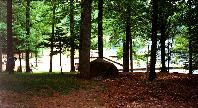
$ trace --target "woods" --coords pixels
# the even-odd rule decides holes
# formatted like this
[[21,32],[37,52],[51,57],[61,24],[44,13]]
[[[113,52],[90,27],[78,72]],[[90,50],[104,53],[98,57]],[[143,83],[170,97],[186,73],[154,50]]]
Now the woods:
[[[41,48],[50,48],[50,53],[49,72],[53,72],[53,56],[60,52],[60,55],[70,50],[70,71],[75,72],[75,55],[79,49],[79,70],[82,75],[89,76],[90,51],[94,50],[98,50],[98,58],[104,58],[104,48],[116,49],[116,55],[118,59],[122,58],[123,64],[123,72],[133,72],[134,66],[146,59],[143,57],[147,53],[137,53],[150,41],[152,41],[150,57],[150,68],[149,79],[155,79],[155,70],[159,60],[161,61],[160,66],[161,72],[168,72],[170,63],[175,63],[179,61],[184,64],[184,60],[189,62],[188,68],[191,75],[193,72],[193,64],[196,64],[196,51],[192,48],[197,46],[194,38],[196,38],[196,19],[197,13],[195,10],[197,7],[197,1],[173,1],[169,0],[163,1],[156,1],[154,0],[150,2],[146,0],[144,1],[110,1],[106,0],[80,1],[61,1],[57,0],[47,1],[33,1],[29,0],[25,1],[7,1],[7,10],[1,10],[7,13],[7,33],[5,33],[5,27],[1,26],[1,35],[2,41],[7,34],[7,49],[10,49],[7,53],[7,69],[11,69],[7,72],[11,72],[14,69],[8,68],[13,66],[15,62],[11,59],[17,51],[21,53],[25,52],[26,72],[30,72],[30,55],[34,54],[37,60]],[[61,33],[62,37],[61,46],[62,51],[57,51],[58,46],[56,44],[57,32],[58,28],[62,29]],[[187,40],[190,44],[178,44],[179,39]],[[2,45],[2,52],[5,52],[6,45]],[[5,20],[1,20],[1,25],[5,24]],[[170,43],[170,38],[174,41]],[[12,26],[10,20],[13,20]],[[13,13],[14,19],[11,14],[11,13]],[[171,49],[169,44],[173,47]]]
[[[197,94],[198,90],[197,74],[198,70],[198,57],[197,52],[198,34],[198,4],[197,0],[6,0],[0,0],[0,96],[0,107],[5,107],[7,103],[13,103],[13,106],[8,106],[8,108],[18,105],[22,107],[73,107],[135,107],[173,107],[193,107],[197,106],[198,96]],[[9,98],[18,97],[19,101]],[[38,99],[47,101],[37,101]]]
[[15,65],[14,60],[14,52],[13,48],[14,50],[13,46],[14,48],[13,37],[12,22],[12,17],[13,19],[12,12],[13,12],[12,9],[12,0],[8,0],[10,1],[7,1],[7,61],[6,70],[10,73],[8,74],[13,74],[14,72],[14,63]]

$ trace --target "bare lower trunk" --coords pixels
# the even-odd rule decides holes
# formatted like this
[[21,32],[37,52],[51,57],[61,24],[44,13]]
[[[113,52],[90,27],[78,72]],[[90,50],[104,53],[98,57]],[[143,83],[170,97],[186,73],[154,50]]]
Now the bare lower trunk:
[[37,68],[38,64],[38,52],[36,52],[35,55],[35,59],[36,65],[35,65]]
[[82,11],[81,15],[81,19],[80,36],[80,41],[79,58],[79,66],[80,76],[83,78],[87,78],[87,79],[91,77],[90,68],[90,45],[91,29],[91,8],[92,0],[83,0],[82,2],[81,0]]
[[[26,11],[26,36],[30,36],[30,0],[25,1],[27,2]],[[27,46],[28,48],[26,50],[26,72],[30,72],[29,58],[30,53],[29,48],[29,46]],[[26,43],[29,44],[29,42]]]
[[[192,74],[193,73],[193,69],[192,66],[193,68],[192,61],[193,58],[192,57],[193,52],[192,41],[191,37],[192,39],[192,34],[191,36],[192,32],[192,27],[190,23],[190,21],[189,22],[189,26],[188,24],[189,28],[189,37],[190,35],[189,40],[189,67],[188,65],[189,70],[189,74]],[[192,4],[191,0],[189,0],[188,2],[189,6],[188,4],[189,7],[187,7],[191,10],[192,8]],[[190,10],[188,17],[189,17],[189,20],[192,20],[190,19],[191,15],[191,12]]]
[[[49,72],[52,72],[52,62],[53,56],[51,52],[50,54],[50,67]],[[52,53],[53,50],[51,50]]]
[[15,64],[14,59],[13,44],[13,40],[12,25],[12,0],[7,0],[7,60],[6,69],[9,73],[10,74],[14,73],[14,68]]
[[103,28],[102,24],[103,24],[102,20],[103,16],[103,0],[98,0],[98,10],[99,8],[98,17],[98,50],[99,58],[103,59]]
[[20,65],[17,71],[20,72],[22,72],[22,66],[21,57],[21,53],[19,51],[19,59]]
[[[161,24],[160,30],[161,28],[160,32],[161,30],[161,37],[160,41],[161,45],[161,61],[162,67],[161,68],[161,72],[168,72],[166,68],[166,66],[165,62],[166,62],[165,58],[166,54],[165,49],[165,39],[166,41],[165,34],[165,25],[163,24]],[[163,22],[162,21],[162,23],[163,23]]]
[[2,72],[2,41],[1,37],[2,35],[0,31],[0,72]]
[[124,46],[123,49],[124,47],[123,56],[123,72],[129,72],[129,39],[126,39],[126,42],[124,42]]
[[192,66],[193,68],[192,61],[192,50],[193,52],[192,45],[192,39],[189,39],[189,74],[193,74],[193,69]]
[[74,1],[72,0],[70,0],[70,32],[71,42],[70,57],[71,70],[69,71],[74,72],[75,71],[74,62],[75,49],[74,44],[74,39],[75,41],[74,36]]
[[153,8],[151,9],[153,9],[152,18],[152,34],[151,38],[152,42],[151,51],[151,56],[150,69],[149,76],[149,80],[152,81],[156,78],[156,74],[155,69],[156,60],[157,44],[157,27],[158,11],[158,0],[152,0],[152,4]]
[[52,59],[53,61],[53,50],[54,44],[53,46],[54,42],[54,37],[55,33],[54,35],[55,29],[55,11],[56,7],[55,4],[55,0],[52,0],[53,9],[52,16],[52,32],[50,40],[51,44],[50,42],[50,50],[51,48],[50,55],[50,67],[49,72],[52,72],[52,67],[53,63]]
[[30,54],[28,50],[26,52],[26,72],[30,72],[30,68],[29,59],[29,54]]
[[130,36],[130,62],[131,68],[131,72],[133,72],[133,47],[132,44],[133,46],[132,40],[132,36]]
[[73,47],[70,52],[71,56],[70,58],[71,62],[70,60],[71,64],[71,72],[74,72],[75,70],[74,62],[74,58],[75,52]]
[[124,49],[123,58],[123,72],[129,72],[129,48],[130,50],[129,46],[131,37],[131,27],[130,22],[131,24],[130,19],[131,19],[130,16],[131,18],[130,13],[130,6],[127,6],[126,20],[125,25],[126,33],[126,37],[124,47],[125,45]]

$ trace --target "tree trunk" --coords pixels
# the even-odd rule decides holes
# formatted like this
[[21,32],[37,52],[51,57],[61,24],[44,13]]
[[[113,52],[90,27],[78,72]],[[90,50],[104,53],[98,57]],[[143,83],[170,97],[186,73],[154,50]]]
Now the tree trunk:
[[188,1],[189,6],[188,4],[189,8],[188,6],[189,10],[189,13],[188,17],[189,21],[188,23],[189,31],[189,48],[188,46],[189,50],[189,67],[188,65],[189,69],[189,74],[193,74],[193,69],[192,66],[193,68],[192,61],[193,58],[192,57],[193,52],[192,41],[191,37],[192,38],[191,36],[192,32],[192,28],[190,20],[191,20],[191,11],[192,7],[191,9],[192,4],[191,0]]
[[15,64],[14,57],[13,46],[14,48],[13,44],[13,40],[12,25],[12,0],[7,0],[7,61],[6,70],[10,73],[8,74],[13,74],[14,72],[14,68]]
[[130,20],[131,22],[130,17],[130,6],[127,6],[126,21],[125,23],[126,27],[125,25],[126,29],[126,35],[125,44],[123,45],[125,45],[124,49],[123,58],[123,72],[129,72],[129,46],[131,35],[131,28],[130,30],[131,27],[130,22],[131,24]]
[[[26,3],[27,3],[26,6],[26,36],[30,36],[30,0],[27,0]],[[26,72],[30,72],[29,58],[30,51],[29,50],[29,46],[27,46],[28,48],[26,50]],[[28,45],[28,42],[27,43]]]
[[61,36],[59,36],[59,43],[60,55],[60,68],[61,74],[63,74],[62,69],[62,54],[61,56],[62,52],[62,46],[61,41],[62,43]]
[[80,41],[79,58],[79,66],[80,76],[83,78],[90,78],[90,45],[91,29],[91,8],[92,0],[82,0],[81,3],[82,8],[81,19],[80,36]]
[[99,58],[103,59],[103,25],[102,27],[103,21],[103,0],[98,0],[98,11],[99,9],[98,16],[98,50]]
[[2,72],[2,41],[1,36],[2,38],[2,32],[0,32],[0,72]]
[[126,51],[126,40],[123,40],[123,72],[126,72],[125,68],[126,70],[126,59],[128,58],[125,57],[126,53],[125,55]]
[[33,58],[33,53],[31,51],[30,56],[30,58]]
[[30,72],[29,57],[29,50],[26,50],[26,54],[25,52],[26,56],[26,59],[25,57],[26,63],[26,72]]
[[[3,49],[4,43],[2,43],[6,40],[3,40],[3,35],[5,35],[4,31],[3,33],[4,30],[0,30],[0,72],[4,71],[3,70],[2,64],[3,66],[2,61],[3,57],[2,59],[3,55]],[[6,5],[5,6],[6,2],[5,0],[3,1],[1,0],[0,4],[1,2],[0,6],[3,8],[1,8],[2,10],[0,12],[1,13],[0,17],[0,21],[5,23],[6,21],[6,15],[5,17],[6,13],[6,7],[5,9]],[[2,13],[3,12],[5,13]]]
[[129,4],[127,8],[129,8],[127,10],[129,11],[127,12],[129,17],[127,21],[129,22],[127,22],[129,27],[128,30],[129,28],[128,36],[129,34],[129,38],[130,42],[129,40],[130,46],[130,60],[131,72],[133,72],[133,46],[131,45],[133,45],[131,31],[131,16],[130,18],[131,14],[131,7]]
[[18,70],[16,71],[21,72],[22,72],[22,67],[21,56],[21,52],[19,52],[18,56],[19,54],[19,59],[20,65]]
[[34,66],[38,67],[38,52],[36,52],[35,55],[35,59],[36,65]]
[[50,67],[49,72],[52,72],[52,66],[53,62],[52,64],[53,60],[53,50],[54,44],[53,46],[54,42],[54,38],[55,26],[55,11],[56,7],[55,4],[55,0],[52,0],[53,9],[51,10],[53,11],[52,16],[52,32],[50,40],[51,44],[50,42],[50,50],[51,48],[50,55]]
[[74,60],[75,51],[74,42],[74,1],[72,0],[70,0],[70,33],[71,41],[70,39],[71,43],[70,56],[70,61],[71,59],[70,63],[71,61],[70,65],[71,63],[71,70],[69,71],[74,72],[75,71]]
[[161,72],[168,72],[166,68],[166,66],[165,62],[166,62],[165,58],[166,54],[165,49],[165,42],[166,38],[165,33],[165,25],[163,21],[163,20],[162,18],[160,30],[161,34],[160,42],[161,44],[161,61],[162,67],[161,68]]
[[158,0],[152,0],[152,10],[153,8],[152,12],[153,10],[152,17],[152,33],[151,38],[152,42],[151,51],[151,61],[150,65],[149,80],[151,81],[155,79],[156,77],[155,67],[156,61],[157,44],[157,27],[158,11]]
[[192,66],[193,68],[192,61],[192,54],[193,50],[192,43],[192,39],[189,39],[189,74],[193,74],[193,69]]
[[133,46],[132,46],[133,44],[132,40],[132,36],[130,36],[130,62],[131,68],[131,72],[133,72]]
[[24,53],[22,51],[22,59],[24,59]]

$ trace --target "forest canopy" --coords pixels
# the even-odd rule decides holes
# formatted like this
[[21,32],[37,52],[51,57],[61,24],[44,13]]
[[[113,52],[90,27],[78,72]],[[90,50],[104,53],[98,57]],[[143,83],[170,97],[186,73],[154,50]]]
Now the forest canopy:
[[[70,55],[71,59],[71,70],[74,71],[74,56],[79,49],[79,59],[80,67],[85,68],[83,64],[89,63],[88,62],[80,62],[84,60],[89,62],[90,50],[98,50],[98,54],[100,58],[103,58],[103,48],[108,49],[116,49],[117,57],[119,59],[123,59],[123,71],[129,71],[129,67],[133,68],[133,63],[137,64],[141,61],[151,62],[151,68],[159,62],[161,66],[161,71],[167,72],[169,67],[167,64],[172,63],[184,62],[188,61],[188,67],[190,74],[196,68],[195,64],[197,64],[197,49],[196,51],[197,43],[197,14],[198,2],[194,0],[128,0],[11,0],[11,2],[1,1],[1,11],[0,9],[1,16],[0,20],[1,40],[2,52],[6,52],[8,47],[13,49],[13,53],[26,53],[26,71],[30,71],[29,60],[29,54],[32,53],[37,57],[41,50],[41,48],[46,48],[50,49],[50,67],[49,71],[52,72],[52,56],[61,53],[66,53]],[[11,23],[12,35],[9,39],[8,29],[9,15],[12,16]],[[6,40],[11,42],[13,39],[13,48],[9,46]],[[8,5],[11,6],[10,14],[8,12]],[[151,61],[146,59],[151,55]],[[82,58],[83,54],[87,55]],[[10,54],[11,57],[14,54]]]

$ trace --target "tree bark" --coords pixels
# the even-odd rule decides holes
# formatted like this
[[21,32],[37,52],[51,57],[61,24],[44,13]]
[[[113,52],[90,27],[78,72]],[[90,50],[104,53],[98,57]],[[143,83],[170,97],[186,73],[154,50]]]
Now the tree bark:
[[50,67],[49,72],[52,72],[52,68],[53,62],[52,64],[53,60],[53,50],[54,44],[53,46],[54,42],[54,38],[55,26],[55,11],[56,7],[55,4],[55,0],[52,0],[52,8],[53,6],[52,12],[53,10],[52,15],[52,32],[50,40],[51,44],[50,42],[50,50],[51,48],[50,55]]
[[167,19],[168,17],[166,11],[163,10],[167,10],[166,5],[165,7],[166,2],[167,1],[163,0],[158,4],[160,4],[159,9],[160,13],[159,11],[159,18],[160,24],[159,22],[161,36],[160,37],[160,41],[161,55],[161,62],[162,66],[161,67],[161,71],[159,72],[166,72],[164,73],[168,72],[166,68],[166,61],[165,59],[166,55],[165,48],[166,34],[166,29]]
[[98,11],[99,9],[98,16],[98,50],[99,58],[103,59],[103,25],[102,27],[103,21],[103,0],[98,0]]
[[128,34],[130,39],[129,38],[130,42],[129,40],[130,44],[130,52],[129,50],[130,54],[130,60],[131,72],[133,72],[133,41],[131,33],[131,16],[130,18],[131,14],[131,7],[129,4],[127,8],[129,8],[127,10],[129,11],[127,12],[129,15],[129,19],[127,20],[128,22],[129,30]]
[[[26,36],[28,36],[29,38],[30,34],[30,0],[27,0],[26,3]],[[29,58],[30,51],[29,50],[29,45],[27,45],[26,54],[26,72],[30,72]],[[26,43],[29,44],[29,42]]]
[[71,44],[70,54],[70,58],[71,62],[70,60],[71,64],[70,62],[71,66],[71,70],[69,71],[74,72],[75,71],[74,60],[75,51],[74,42],[74,4],[73,6],[74,2],[73,0],[70,0],[70,30]]
[[189,67],[188,65],[189,70],[189,74],[193,74],[193,67],[192,69],[193,65],[192,66],[193,59],[192,61],[193,57],[192,59],[193,52],[192,41],[192,36],[191,38],[192,32],[192,28],[190,20],[191,20],[191,11],[192,7],[191,9],[192,4],[191,0],[188,0],[188,5],[189,3],[188,7],[189,9],[188,20],[189,18],[188,25],[189,29],[188,27],[189,31],[189,47],[188,45],[189,51]]
[[[3,70],[2,67],[3,63],[2,65],[2,60],[3,58],[2,59],[3,55],[3,44],[4,46],[3,42],[4,40],[3,39],[3,35],[5,35],[5,34],[1,29],[0,34],[0,72],[4,71]],[[6,7],[5,9],[6,5],[5,6],[6,2],[7,1],[3,1],[1,0],[0,4],[1,2],[0,6],[3,8],[1,8],[2,10],[0,12],[1,13],[0,17],[0,21],[4,22],[5,24],[6,20],[6,15],[5,17],[6,13]]]
[[83,78],[88,78],[86,79],[90,78],[90,45],[91,29],[91,8],[92,0],[82,0],[81,3],[82,9],[81,18],[80,37],[80,41],[79,58],[79,66],[80,76]]
[[193,39],[189,38],[189,74],[193,74],[193,70],[192,66],[193,67],[192,63],[192,59],[193,49],[192,44],[192,40]]
[[132,39],[133,41],[132,36],[130,36],[130,62],[131,68],[131,72],[133,72],[133,44]]
[[0,30],[0,72],[2,72],[2,32]]
[[26,53],[26,59],[25,57],[26,63],[26,72],[30,72],[29,57],[29,53],[30,55],[29,50],[26,50],[25,55]]
[[131,31],[130,27],[131,29],[130,20],[131,22],[130,17],[130,8],[131,7],[127,6],[126,21],[125,23],[126,27],[125,25],[126,29],[126,35],[125,44],[123,45],[125,45],[124,49],[123,58],[123,72],[129,72],[129,47],[131,35]]
[[149,76],[149,80],[152,81],[156,78],[156,74],[155,69],[156,60],[157,44],[157,27],[158,11],[158,0],[152,0],[152,10],[153,8],[152,13],[153,11],[152,16],[152,33],[151,38],[152,42],[151,51],[151,58],[150,69]]
[[62,43],[61,36],[59,36],[59,43],[60,55],[59,54],[60,58],[60,66],[61,74],[63,74],[62,69],[62,54],[61,56],[62,52],[62,46],[61,41]]
[[21,52],[19,52],[18,56],[19,54],[19,61],[20,65],[18,70],[16,71],[21,72],[22,72],[22,67],[21,56]]
[[36,52],[35,55],[35,59],[36,65],[34,66],[38,67],[38,52]]
[[12,25],[12,0],[7,0],[7,61],[6,70],[10,73],[8,74],[13,74],[14,72],[14,67],[15,63],[14,59],[14,55],[13,46],[14,48],[13,44],[13,40]]
[[160,30],[161,34],[160,42],[161,44],[161,61],[162,67],[161,68],[161,72],[163,72],[167,73],[169,71],[167,71],[165,62],[166,62],[165,58],[166,54],[165,49],[165,42],[166,38],[165,31],[165,25],[163,21],[164,20],[166,19],[162,19],[161,24]]

